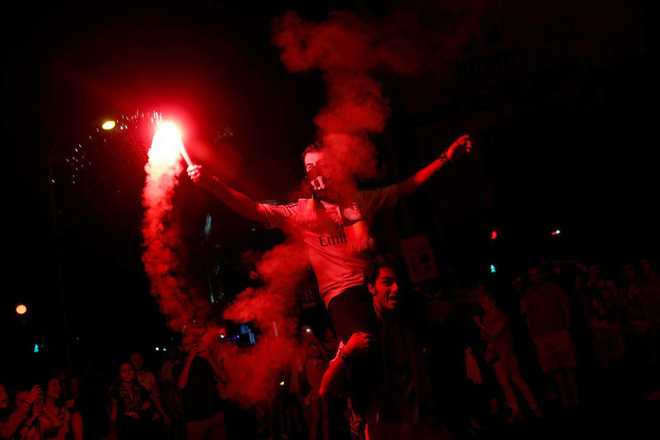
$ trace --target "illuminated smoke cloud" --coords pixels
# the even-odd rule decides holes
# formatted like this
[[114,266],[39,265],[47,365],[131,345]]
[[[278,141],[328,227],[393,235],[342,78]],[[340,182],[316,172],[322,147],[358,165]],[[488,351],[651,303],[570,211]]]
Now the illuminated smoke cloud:
[[251,322],[259,328],[260,334],[255,345],[242,350],[231,344],[224,344],[220,354],[227,374],[227,386],[229,395],[245,406],[250,406],[273,398],[278,389],[282,373],[288,383],[293,362],[298,354],[298,347],[296,334],[297,322],[295,315],[297,300],[297,285],[302,276],[309,267],[305,252],[300,241],[291,239],[265,253],[255,266],[264,284],[255,288],[250,288],[238,295],[235,301],[224,311],[224,318],[237,322]]
[[173,330],[198,337],[209,350],[225,366],[228,396],[247,407],[266,401],[274,396],[283,379],[288,382],[292,366],[297,354],[295,307],[297,302],[296,282],[308,267],[305,251],[299,247],[298,241],[290,240],[265,253],[255,266],[263,282],[262,286],[242,292],[225,311],[224,318],[239,323],[249,322],[258,328],[259,335],[254,346],[241,348],[231,343],[219,344],[218,326],[210,312],[210,304],[201,293],[195,290],[187,276],[186,267],[188,262],[182,237],[186,236],[175,219],[174,196],[183,168],[176,142],[161,138],[157,134],[149,151],[149,160],[146,166],[146,181],[143,193],[144,216],[142,229],[145,249],[142,258],[150,283],[151,293],[158,301],[161,311],[167,316],[168,324]]
[[167,316],[169,326],[176,331],[181,331],[195,319],[197,310],[205,308],[203,301],[187,289],[183,270],[184,266],[181,255],[182,244],[181,240],[182,234],[177,223],[172,220],[173,200],[175,191],[179,181],[179,176],[183,170],[178,149],[171,142],[182,142],[179,140],[165,139],[156,135],[149,151],[149,160],[145,167],[146,179],[142,197],[145,210],[143,219],[142,230],[145,248],[142,258],[150,283],[151,294],[157,299],[160,309]]
[[411,77],[426,71],[439,70],[443,64],[454,58],[469,38],[477,35],[477,23],[486,2],[471,0],[456,6],[450,3],[440,6],[438,2],[413,3],[385,18],[361,17],[357,13],[346,11],[331,12],[328,19],[321,23],[306,21],[293,12],[288,12],[272,23],[272,41],[280,50],[281,59],[290,72],[299,72],[316,69],[322,71],[327,90],[327,102],[314,119],[318,131],[317,136],[323,143],[332,159],[329,163],[342,168],[331,170],[333,174],[350,176],[360,179],[377,177],[378,168],[372,136],[383,132],[391,112],[388,100],[384,97],[382,84],[374,75],[385,74]]

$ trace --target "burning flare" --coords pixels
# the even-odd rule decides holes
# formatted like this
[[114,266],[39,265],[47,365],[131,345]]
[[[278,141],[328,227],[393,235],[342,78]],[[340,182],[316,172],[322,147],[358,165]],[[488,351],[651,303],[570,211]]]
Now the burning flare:
[[177,273],[182,265],[178,251],[181,243],[179,229],[170,220],[173,205],[172,201],[175,190],[179,182],[179,176],[183,171],[180,157],[183,146],[180,133],[172,123],[161,122],[154,137],[148,154],[149,160],[145,167],[146,181],[142,196],[145,209],[142,227],[145,248],[142,258],[150,283],[151,294],[158,300],[162,312],[166,314],[170,327],[180,332],[186,324],[192,321],[192,315],[188,297],[182,289],[182,284]]

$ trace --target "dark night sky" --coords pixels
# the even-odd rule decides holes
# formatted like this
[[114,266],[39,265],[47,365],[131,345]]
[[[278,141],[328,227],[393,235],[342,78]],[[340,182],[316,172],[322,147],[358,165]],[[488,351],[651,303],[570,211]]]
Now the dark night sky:
[[[187,126],[193,155],[229,158],[236,185],[257,199],[284,197],[302,176],[297,162],[300,148],[314,134],[313,116],[324,101],[324,88],[319,72],[289,74],[269,40],[270,21],[291,8],[308,19],[323,20],[328,12],[353,2],[270,2],[208,1],[204,2],[137,2],[95,6],[75,1],[34,8],[23,5],[3,19],[2,118],[5,146],[5,232],[8,239],[1,317],[5,324],[1,330],[31,332],[14,318],[12,310],[17,301],[28,301],[39,313],[43,322],[59,308],[55,251],[48,181],[48,153],[58,138],[70,143],[69,133],[107,117],[156,110],[177,115]],[[605,36],[595,33],[593,54],[581,46],[555,71],[564,94],[536,91],[539,97],[520,110],[534,115],[498,129],[509,134],[475,133],[478,161],[491,194],[489,210],[477,218],[461,217],[450,225],[450,246],[463,247],[459,262],[478,242],[472,227],[484,229],[489,223],[510,231],[512,253],[527,252],[531,236],[555,224],[566,229],[576,255],[612,255],[619,246],[626,254],[647,253],[658,256],[657,165],[652,160],[654,119],[652,77],[648,63],[650,47],[644,1],[625,8],[633,18]],[[122,338],[136,331],[160,339],[162,323],[147,292],[139,261],[139,229],[139,199],[129,199],[138,206],[126,210],[121,218],[99,219],[115,208],[106,204],[80,234],[100,235],[88,246],[59,242],[65,256],[63,269],[78,333],[98,334],[100,326]],[[410,111],[411,97],[442,80],[427,77],[421,82],[388,78],[386,83],[397,124],[388,134],[392,139],[406,138],[405,126],[434,113]],[[492,111],[464,110],[466,120],[454,125],[460,130],[481,125]],[[209,150],[209,140],[229,126],[235,134],[231,148]],[[130,185],[130,178],[101,169],[108,186]],[[357,2],[362,13],[382,14],[388,9],[379,2]],[[422,152],[399,166],[404,175],[428,156]],[[139,159],[118,158],[129,169],[140,169]],[[448,94],[454,99],[471,98],[470,89]],[[441,113],[456,103],[439,102],[431,106]],[[202,196],[193,195],[192,208],[206,203]],[[248,226],[227,226],[240,237]],[[510,139],[508,144],[488,145],[488,139]],[[488,86],[495,89],[500,79],[494,75]],[[239,179],[242,172],[255,177],[249,182]],[[512,93],[502,81],[500,94]],[[157,323],[151,326],[133,324],[141,320]],[[402,148],[393,156],[407,159]],[[447,140],[461,133],[442,133]],[[112,328],[115,321],[122,321],[123,328]],[[566,65],[573,73],[562,77]],[[238,220],[226,212],[228,223]],[[639,32],[624,31],[632,26]]]

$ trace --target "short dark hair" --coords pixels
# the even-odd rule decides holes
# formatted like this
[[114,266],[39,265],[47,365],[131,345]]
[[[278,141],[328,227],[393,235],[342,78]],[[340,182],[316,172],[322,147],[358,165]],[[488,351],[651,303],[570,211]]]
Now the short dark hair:
[[305,157],[308,153],[317,152],[321,151],[323,148],[322,143],[321,145],[320,141],[315,141],[307,146],[303,152],[301,156],[301,158],[304,162]]
[[398,272],[397,269],[396,259],[392,255],[386,254],[377,254],[369,263],[365,271],[365,280],[367,284],[375,285],[375,283],[382,268],[387,268],[391,269],[396,272]]

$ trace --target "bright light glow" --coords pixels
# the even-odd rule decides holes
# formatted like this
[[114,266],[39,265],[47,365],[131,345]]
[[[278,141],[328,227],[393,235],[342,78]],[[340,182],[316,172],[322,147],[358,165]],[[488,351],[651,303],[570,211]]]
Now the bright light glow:
[[175,163],[179,158],[179,145],[181,142],[181,137],[179,132],[173,124],[166,122],[161,124],[154,136],[149,154],[150,158],[153,158],[155,163],[171,164]]
[[282,386],[286,385],[285,384],[284,380],[283,382],[282,380],[279,385]]
[[496,268],[494,264],[491,264],[490,267],[490,272],[492,273],[496,273]]
[[155,351],[160,351],[160,348],[159,347],[155,347]]
[[181,134],[177,127],[171,122],[166,121],[158,125],[159,126],[157,134],[169,138],[177,139],[181,140]]
[[35,344],[34,346],[33,353],[39,353],[40,349],[39,351],[39,347],[38,344]]
[[17,314],[22,315],[26,313],[27,312],[27,308],[24,304],[20,304],[16,306],[16,310],[15,308]]
[[102,124],[102,128],[105,130],[112,130],[115,126],[116,125],[115,121],[114,121],[108,120],[110,121],[107,121]]
[[158,125],[160,126],[154,136],[149,154],[150,158],[154,158],[157,162],[170,163],[174,163],[179,159],[179,155],[183,156],[189,166],[193,165],[183,145],[181,133],[177,127],[172,122],[164,122]]
[[552,235],[560,235],[561,231],[558,229],[554,231],[553,230]]
[[498,237],[498,235],[497,231],[493,230],[491,234],[491,239],[494,240]]

